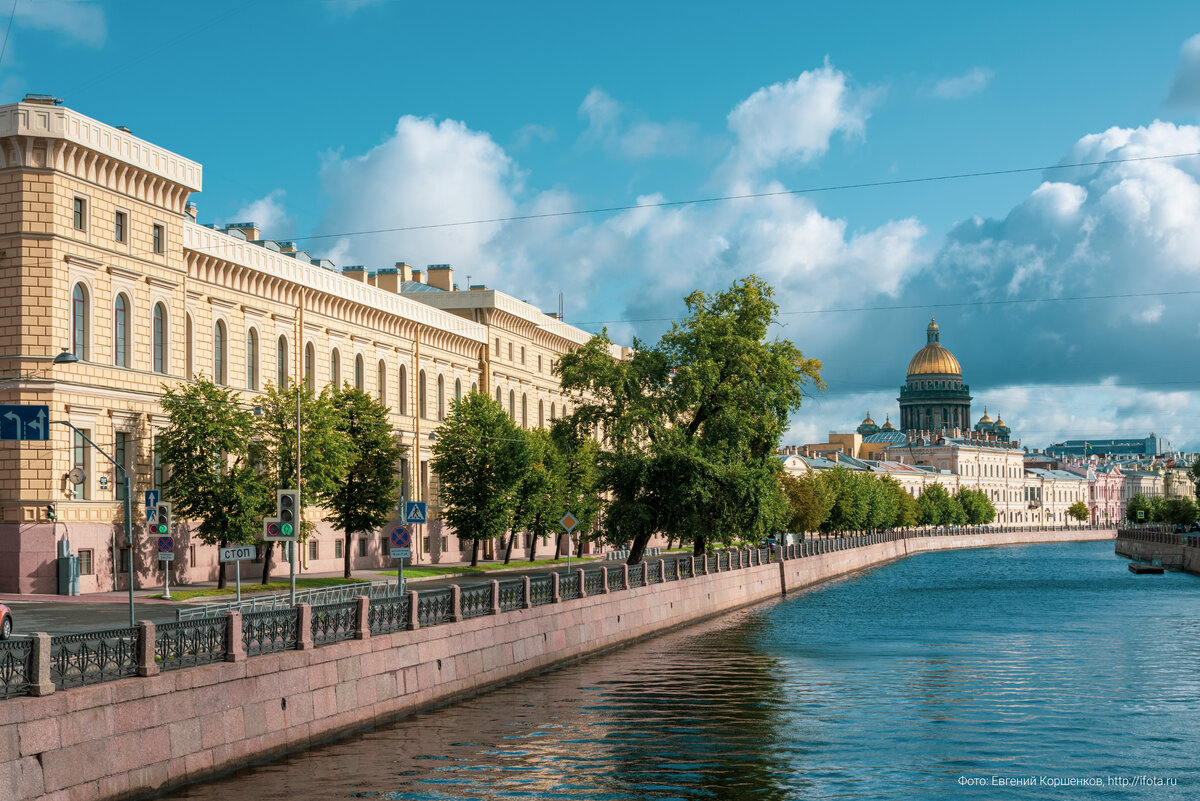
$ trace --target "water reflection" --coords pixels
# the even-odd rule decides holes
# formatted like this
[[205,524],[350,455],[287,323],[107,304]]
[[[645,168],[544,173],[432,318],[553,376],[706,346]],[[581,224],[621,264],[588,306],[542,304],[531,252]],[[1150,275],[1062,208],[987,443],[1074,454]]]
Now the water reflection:
[[[1200,770],[1190,755],[1200,731],[1200,682],[1193,667],[1200,652],[1199,578],[1183,575],[1132,577],[1104,542],[927,554],[541,676],[450,706],[169,796],[204,801],[233,798],[313,800],[364,797],[387,799],[765,799],[998,797],[1045,798],[1047,787],[985,788],[960,786],[960,776],[1143,774],[1174,778],[1177,787],[1106,790],[1118,798],[1184,798],[1200,788]],[[1081,798],[1105,795],[1066,789]]]

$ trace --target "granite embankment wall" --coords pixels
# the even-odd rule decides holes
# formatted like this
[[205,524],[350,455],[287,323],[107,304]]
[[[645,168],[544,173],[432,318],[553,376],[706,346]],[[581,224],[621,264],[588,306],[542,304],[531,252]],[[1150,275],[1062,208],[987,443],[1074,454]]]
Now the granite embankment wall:
[[1113,530],[991,532],[901,539],[606,593],[408,631],[341,642],[319,648],[281,652],[55,692],[46,696],[0,700],[0,800],[99,801],[150,796],[157,792],[395,718],[574,660],[862,569],[924,551],[1029,543],[1113,539]]
[[1180,569],[1200,576],[1200,535],[1192,533],[1182,535],[1173,533],[1169,528],[1153,526],[1119,531],[1115,546],[1115,553],[1134,560],[1150,562],[1160,559],[1162,566]]

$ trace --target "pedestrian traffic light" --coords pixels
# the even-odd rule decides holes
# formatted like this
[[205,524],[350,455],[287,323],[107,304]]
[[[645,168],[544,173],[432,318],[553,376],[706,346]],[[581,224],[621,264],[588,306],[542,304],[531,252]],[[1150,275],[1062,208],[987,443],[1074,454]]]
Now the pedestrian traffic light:
[[294,534],[299,522],[299,489],[286,489],[277,491],[277,516],[282,536],[290,537]]
[[151,525],[151,534],[158,536],[169,536],[171,532],[172,519],[171,518],[172,504],[165,502],[160,502],[156,508],[156,518]]

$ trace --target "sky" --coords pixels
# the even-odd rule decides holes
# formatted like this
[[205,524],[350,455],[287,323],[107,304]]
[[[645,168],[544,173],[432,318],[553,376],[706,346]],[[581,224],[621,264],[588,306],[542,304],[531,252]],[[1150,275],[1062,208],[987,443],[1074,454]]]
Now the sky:
[[[1163,436],[1179,451],[1200,449],[1200,154],[1200,119],[1200,5],[1193,2],[1004,4],[763,3],[416,3],[394,0],[150,2],[142,0],[0,0],[0,23],[12,16],[0,61],[0,103],[34,91],[204,164],[204,191],[194,197],[203,223],[258,221],[266,234],[343,266],[450,263],[458,283],[485,284],[554,311],[562,292],[567,321],[623,342],[655,339],[684,312],[683,297],[693,290],[718,291],[753,272],[772,282],[781,313],[774,331],[824,363],[825,390],[812,389],[784,441],[801,445],[896,412],[906,366],[936,314],[943,344],[960,359],[976,416],[1001,414],[1022,444],[1036,449],[1067,438]],[[554,216],[466,225],[449,224],[532,215]]]

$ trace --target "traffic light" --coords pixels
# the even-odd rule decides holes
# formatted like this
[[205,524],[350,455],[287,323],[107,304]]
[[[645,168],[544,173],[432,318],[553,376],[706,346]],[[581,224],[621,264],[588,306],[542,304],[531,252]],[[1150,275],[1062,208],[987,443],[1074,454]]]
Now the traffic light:
[[46,505],[46,513],[47,519],[51,521],[51,522],[55,521],[57,516],[56,511],[56,505],[53,503],[51,503]]
[[155,536],[169,536],[171,532],[172,519],[171,518],[171,504],[166,502],[160,502],[156,508],[156,518],[151,524],[151,534]]
[[293,537],[299,522],[299,491],[294,489],[277,490],[277,517],[281,535],[285,537]]

